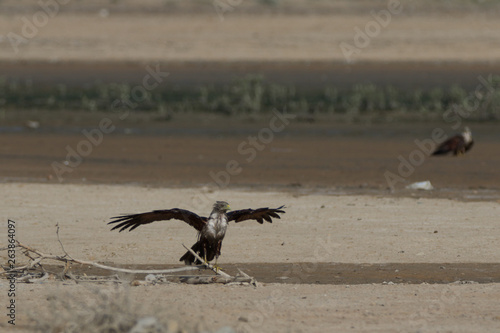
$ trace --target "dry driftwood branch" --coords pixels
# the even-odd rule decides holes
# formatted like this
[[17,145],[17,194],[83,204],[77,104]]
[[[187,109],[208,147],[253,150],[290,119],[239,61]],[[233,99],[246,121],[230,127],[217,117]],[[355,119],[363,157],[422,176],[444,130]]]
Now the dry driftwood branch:
[[68,272],[66,276],[67,276],[77,284],[84,282],[89,282],[93,283],[97,282],[105,282],[124,283],[128,283],[128,281],[123,281],[125,280],[120,279],[120,277],[116,275],[107,276],[103,277],[99,276],[78,276],[74,275],[70,272]]
[[[136,274],[164,274],[195,270],[206,268],[210,269],[216,273],[216,276],[190,276],[181,278],[181,282],[192,284],[221,283],[250,283],[256,285],[256,280],[239,270],[242,276],[237,276],[233,277],[203,260],[199,255],[183,244],[182,245],[200,261],[202,265],[180,267],[180,268],[157,270],[139,270],[113,267],[89,261],[72,258],[66,251],[59,237],[59,226],[56,224],[57,228],[56,232],[59,243],[64,254],[63,256],[47,254],[16,241],[16,246],[24,250],[24,254],[31,260],[26,265],[5,270],[0,274],[8,274],[14,272],[21,272],[32,269],[38,265],[42,268],[44,275],[40,278],[35,278],[30,273],[17,279],[20,282],[37,282],[45,280],[49,277],[48,273],[44,270],[40,263],[44,260],[50,260],[59,261],[64,263],[64,269],[61,275],[61,278],[69,277],[77,282],[81,280],[74,277],[69,271],[71,263],[91,266],[102,269],[118,272]],[[0,250],[7,250],[7,247]]]
[[17,242],[17,246],[29,252],[36,254],[38,257],[31,260],[28,264],[8,270],[3,273],[17,272],[33,268],[43,260],[51,260],[60,261],[66,263],[74,263],[93,266],[97,268],[114,271],[126,273],[143,274],[158,274],[173,273],[185,271],[194,270],[200,269],[205,267],[204,265],[194,266],[188,266],[179,268],[159,270],[141,270],[120,268],[108,266],[94,262],[90,261],[81,260],[72,258],[66,255],[62,256],[52,255],[46,254],[19,242]]
[[239,274],[236,276],[227,276],[229,277],[219,275],[215,276],[182,276],[180,279],[181,282],[188,284],[208,284],[213,283],[230,284],[234,283],[236,284],[247,283],[257,287],[257,281],[252,277],[242,271],[238,267]]

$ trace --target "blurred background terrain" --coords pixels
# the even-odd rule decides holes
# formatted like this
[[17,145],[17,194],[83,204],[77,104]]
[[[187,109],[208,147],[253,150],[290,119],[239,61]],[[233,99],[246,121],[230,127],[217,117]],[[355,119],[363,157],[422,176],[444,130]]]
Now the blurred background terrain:
[[466,125],[470,126],[477,145],[463,158],[428,159],[399,185],[426,179],[443,188],[457,188],[478,191],[500,188],[499,160],[492,152],[499,149],[500,87],[500,1],[400,1],[252,0],[176,1],[170,0],[52,1],[4,0],[0,2],[0,152],[3,162],[0,168],[2,180],[61,181],[54,172],[53,162],[67,162],[68,149],[87,139],[82,133],[98,127],[102,118],[111,118],[114,128],[62,181],[131,182],[182,186],[215,185],[209,171],[225,170],[227,160],[245,161],[237,146],[269,125],[275,111],[291,113],[295,119],[274,137],[229,185],[246,186],[255,185],[299,187],[318,186],[388,190],[385,171],[397,172],[401,156],[406,159],[417,148],[413,140],[430,138],[433,129],[440,128],[448,135],[457,134]]

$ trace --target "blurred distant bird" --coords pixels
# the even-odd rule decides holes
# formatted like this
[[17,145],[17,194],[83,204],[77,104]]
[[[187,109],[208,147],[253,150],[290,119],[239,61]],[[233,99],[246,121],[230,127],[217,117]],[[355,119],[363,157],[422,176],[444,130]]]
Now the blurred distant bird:
[[454,136],[440,144],[437,148],[432,155],[444,155],[453,152],[454,156],[466,154],[464,153],[470,150],[474,143],[472,139],[472,134],[469,128],[465,127],[463,133]]
[[[213,209],[209,217],[201,217],[190,211],[177,208],[165,210],[156,210],[151,212],[119,216],[115,217],[108,224],[119,223],[110,230],[118,229],[121,231],[129,229],[130,232],[141,225],[151,223],[155,221],[175,219],[183,221],[194,227],[198,232],[198,241],[193,245],[191,249],[207,262],[218,258],[221,253],[221,245],[226,233],[228,222],[235,221],[236,223],[247,220],[255,220],[261,224],[265,221],[272,223],[272,217],[280,219],[279,213],[286,213],[282,209],[284,205],[275,209],[267,208],[237,210],[229,212],[230,208],[229,204],[224,201],[218,201],[213,205]],[[195,258],[193,254],[188,251],[179,259],[187,264],[200,264],[200,261]]]

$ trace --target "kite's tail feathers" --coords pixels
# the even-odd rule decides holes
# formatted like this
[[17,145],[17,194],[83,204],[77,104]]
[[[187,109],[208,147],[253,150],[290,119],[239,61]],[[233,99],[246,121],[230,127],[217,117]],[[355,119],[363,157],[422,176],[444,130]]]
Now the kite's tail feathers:
[[433,156],[442,155],[449,153],[449,150],[443,149],[445,148],[441,148],[432,153]]
[[[200,240],[194,244],[191,248],[192,251],[199,255],[202,259],[206,259],[209,262],[215,258],[216,254],[216,250],[210,243],[206,242],[205,243]],[[203,263],[195,257],[192,253],[188,251],[181,257],[179,261],[184,261],[186,265],[193,265],[191,264],[199,265]],[[205,251],[207,252],[205,256]]]
[[[191,252],[187,251],[180,259],[179,261],[184,261],[186,265],[191,265],[193,264],[198,265],[202,263],[191,253]],[[203,258],[203,254],[204,250],[202,245],[200,241],[198,241],[190,248],[201,257]]]

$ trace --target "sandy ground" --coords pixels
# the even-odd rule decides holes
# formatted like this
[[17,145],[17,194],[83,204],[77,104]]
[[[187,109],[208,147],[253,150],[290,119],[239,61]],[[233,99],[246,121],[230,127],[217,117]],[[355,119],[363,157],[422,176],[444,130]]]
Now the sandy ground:
[[[194,286],[166,285],[117,289],[117,293],[128,294],[130,301],[125,304],[144,316],[155,314],[165,320],[176,318],[183,326],[195,327],[198,322],[201,327],[212,329],[230,326],[241,332],[426,332],[494,332],[500,330],[500,322],[498,300],[500,296],[498,285],[475,284],[455,285],[359,285],[355,286],[297,285],[270,284],[256,288],[237,286],[216,286],[212,285]],[[94,286],[54,283],[47,283],[42,285],[19,284],[19,304],[24,307],[23,312],[44,318],[55,318],[65,310],[52,307],[54,297],[65,298],[86,299],[91,304],[96,301],[97,293]],[[99,286],[100,292],[116,297],[114,286]]]
[[[214,200],[228,200],[234,209],[286,205],[287,211],[282,220],[263,226],[257,223],[246,223],[233,226],[228,232],[224,245],[221,263],[265,262],[269,263],[313,261],[318,262],[380,263],[387,262],[495,262],[499,260],[498,245],[500,228],[497,224],[500,206],[495,202],[465,202],[431,199],[399,199],[364,196],[334,196],[316,195],[298,196],[279,192],[226,191],[202,192],[198,189],[172,189],[131,186],[16,184],[1,184],[2,192],[6,194],[2,204],[3,219],[9,218],[17,221],[17,237],[24,242],[47,252],[58,252],[59,248],[56,238],[54,225],[59,224],[67,252],[77,253],[86,259],[120,263],[134,263],[167,264],[176,263],[184,251],[180,243],[195,243],[196,232],[182,223],[166,222],[154,224],[129,233],[110,232],[106,223],[110,217],[122,214],[177,207],[190,209],[201,214],[209,214]],[[316,252],[326,246],[328,251],[323,255]]]
[[[493,263],[499,260],[500,229],[498,225],[499,207],[497,202],[464,202],[442,199],[389,198],[369,196],[294,195],[290,193],[226,190],[204,192],[197,188],[175,189],[117,185],[64,185],[11,183],[0,185],[4,198],[1,204],[2,218],[16,220],[16,236],[21,242],[53,254],[62,253],[55,233],[55,224],[60,226],[60,236],[66,250],[75,257],[114,264],[175,264],[184,251],[182,243],[189,245],[196,239],[194,230],[181,222],[162,222],[142,227],[131,233],[112,233],[106,223],[112,215],[172,207],[188,208],[201,214],[208,213],[212,202],[217,199],[227,199],[234,209],[251,207],[287,205],[286,214],[273,224],[260,225],[252,222],[231,225],[223,246],[220,264],[271,263],[309,263],[308,274],[315,275],[313,263]],[[499,290],[495,284],[385,285],[378,284],[352,285],[347,285],[269,284],[260,287],[167,285],[130,288],[130,305],[146,304],[140,311],[156,311],[191,325],[194,321],[188,309],[199,309],[202,323],[212,330],[227,325],[237,328],[249,327],[251,331],[282,332],[302,332],[340,330],[392,332],[399,331],[449,331],[458,332],[477,331],[490,332],[500,329],[498,300]],[[28,324],[27,313],[41,314],[59,309],[48,307],[50,295],[60,296],[64,291],[90,301],[97,296],[93,287],[56,282],[38,285],[18,284],[18,324]],[[6,293],[6,282],[2,280],[2,300]],[[112,291],[113,287],[100,285],[98,289]],[[5,226],[1,244],[5,244]]]

